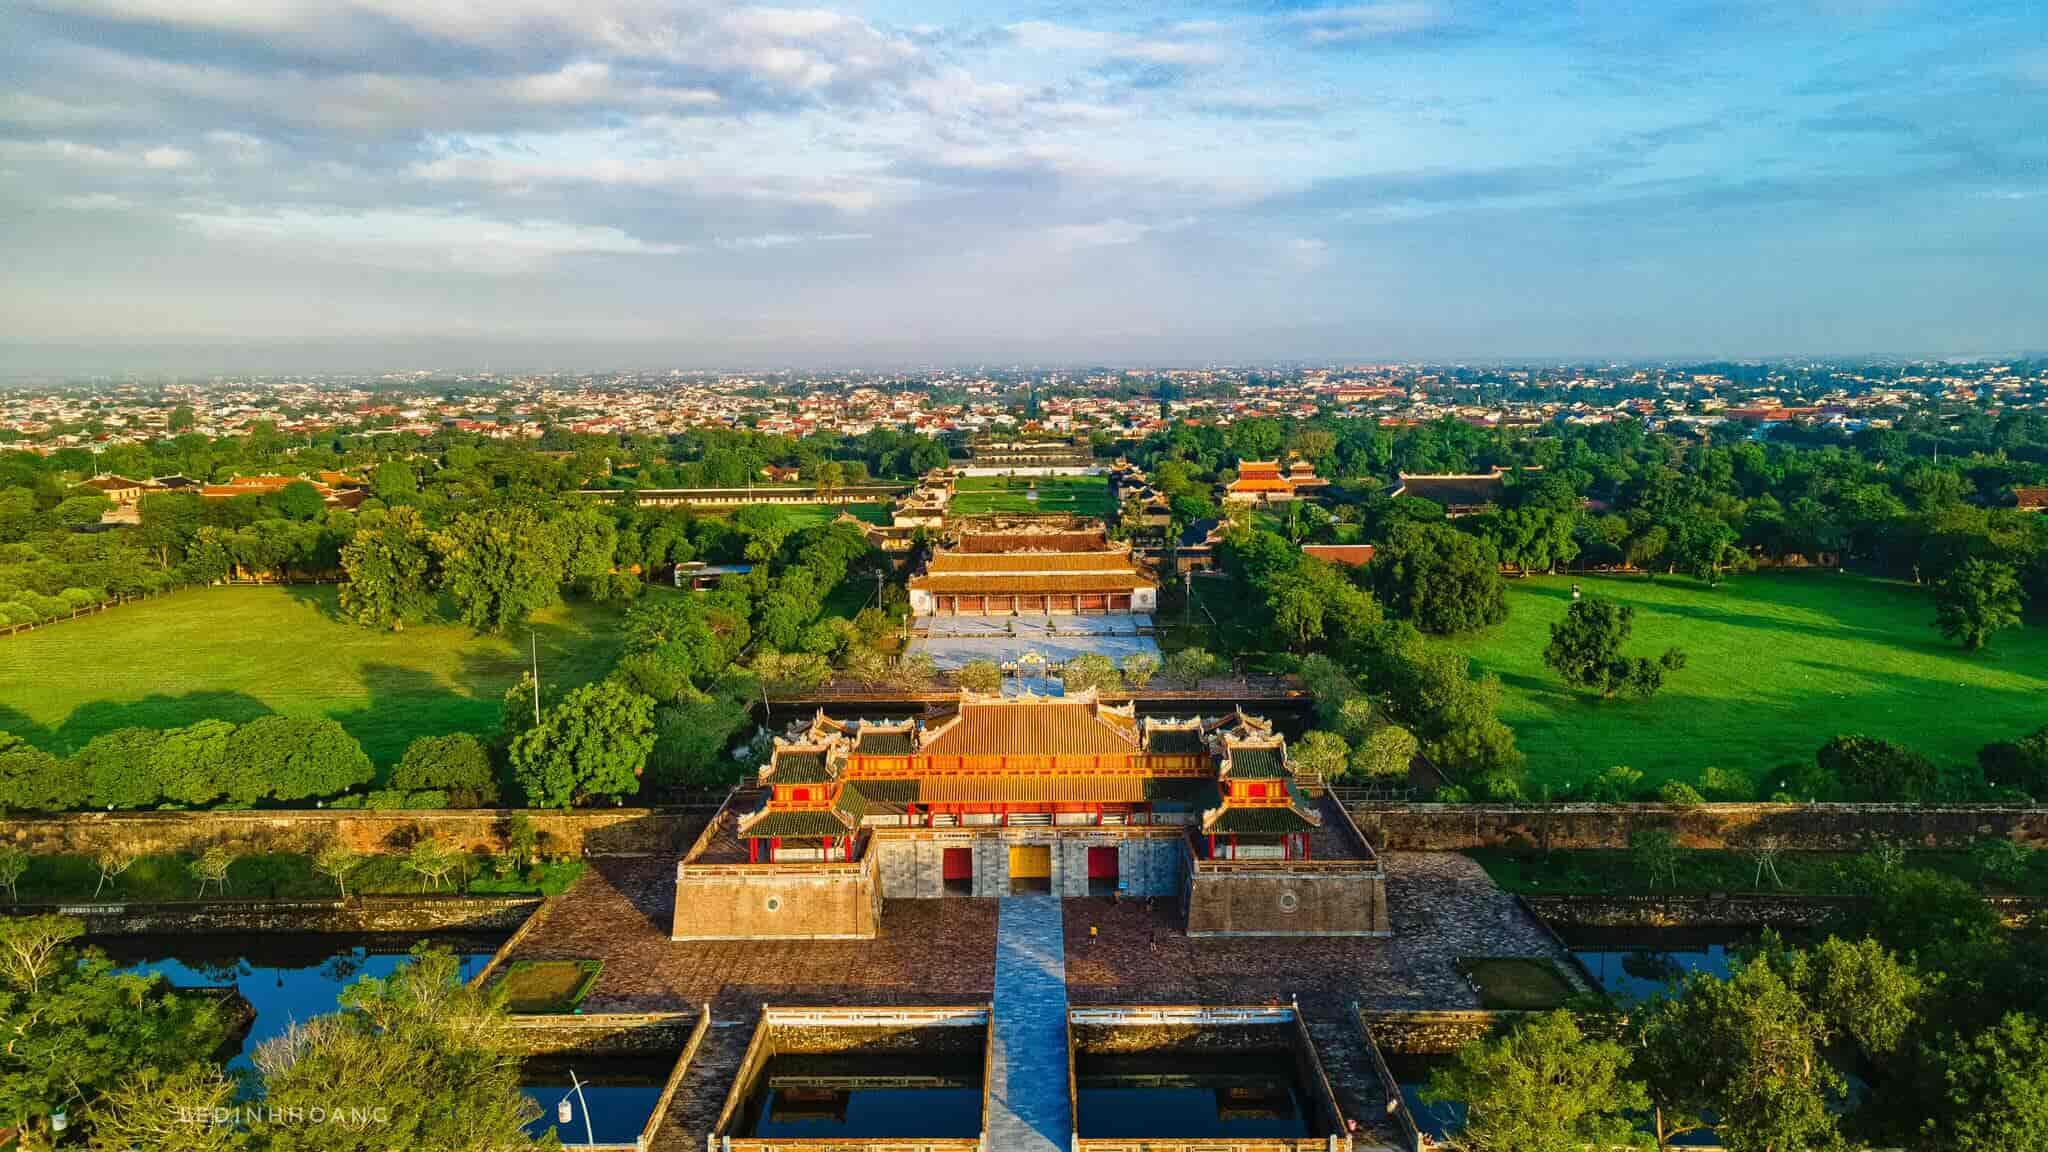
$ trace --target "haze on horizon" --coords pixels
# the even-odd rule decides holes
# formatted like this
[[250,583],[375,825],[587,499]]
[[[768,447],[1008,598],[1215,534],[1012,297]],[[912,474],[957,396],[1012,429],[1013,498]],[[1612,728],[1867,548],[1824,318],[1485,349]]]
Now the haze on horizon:
[[404,368],[883,363],[1832,355],[1990,356],[2048,348],[2048,7],[2036,2],[1918,3],[1907,0],[1535,5],[1419,0],[1360,3],[1061,4],[753,6],[690,0],[236,0],[20,0],[0,11],[0,251],[0,375],[108,371],[366,371]]

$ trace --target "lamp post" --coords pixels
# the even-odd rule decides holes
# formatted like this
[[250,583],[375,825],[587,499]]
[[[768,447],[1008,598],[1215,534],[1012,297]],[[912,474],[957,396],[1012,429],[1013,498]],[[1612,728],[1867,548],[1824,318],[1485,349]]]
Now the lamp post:
[[572,1122],[574,1111],[569,1099],[572,1093],[582,1105],[584,1124],[586,1131],[586,1144],[595,1145],[594,1133],[592,1128],[587,1098],[583,1092],[583,1087],[572,1068],[570,1074],[572,1086],[571,1093],[565,1093],[558,1103],[557,1112],[558,1121],[563,1125]]

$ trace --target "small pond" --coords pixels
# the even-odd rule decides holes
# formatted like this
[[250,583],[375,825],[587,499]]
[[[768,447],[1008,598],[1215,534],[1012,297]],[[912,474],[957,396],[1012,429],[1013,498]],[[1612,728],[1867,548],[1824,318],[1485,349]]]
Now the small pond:
[[1086,1139],[1250,1139],[1322,1137],[1316,1113],[1297,1076],[1295,1055],[1290,1051],[1251,1049],[1227,1052],[1192,1051],[1076,1053],[1077,1130]]
[[[125,971],[160,974],[174,985],[192,987],[234,986],[255,1010],[255,1018],[228,1066],[233,1070],[248,1070],[255,1047],[300,1023],[337,1010],[342,990],[362,977],[387,977],[409,958],[409,951],[422,937],[330,934],[267,934],[260,937],[207,935],[96,937],[88,940]],[[607,1057],[564,1064],[545,1059],[529,1060],[522,1072],[522,1089],[542,1107],[542,1119],[533,1126],[537,1133],[557,1124],[559,1101],[571,1092],[570,1071],[583,1083],[591,1130],[599,1143],[631,1143],[639,1136],[664,1085],[674,1060],[645,1061]],[[425,942],[447,947],[458,957],[461,977],[467,980],[483,968],[502,940],[503,935],[445,934],[424,938]],[[585,1143],[585,1104],[574,1101],[571,1124],[560,1126],[564,1144]]]
[[973,1057],[874,1053],[857,1055],[791,1054],[771,1056],[761,1068],[733,1126],[733,1136],[773,1139],[941,1139],[978,1137],[982,1131],[983,1085],[978,1051]]
[[1560,933],[1575,956],[1610,997],[1622,1004],[1636,1004],[1663,990],[1670,983],[1698,971],[1726,977],[1738,948],[1755,940],[1755,933],[1729,929],[1697,930],[1627,930],[1563,929]]
[[[622,1057],[576,1058],[541,1057],[529,1059],[522,1068],[522,1091],[540,1106],[541,1118],[529,1127],[538,1136],[553,1126],[566,1146],[590,1143],[631,1145],[639,1138],[660,1097],[676,1059],[666,1056],[647,1058]],[[570,1102],[570,1122],[561,1124],[559,1108],[565,1098]]]

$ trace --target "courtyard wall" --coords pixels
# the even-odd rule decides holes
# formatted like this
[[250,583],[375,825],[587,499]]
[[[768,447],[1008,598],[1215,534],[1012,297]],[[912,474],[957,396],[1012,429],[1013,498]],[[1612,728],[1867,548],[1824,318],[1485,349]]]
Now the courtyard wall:
[[570,811],[503,809],[371,811],[302,810],[78,813],[0,817],[0,843],[13,843],[35,854],[86,854],[117,847],[139,854],[197,853],[214,844],[232,843],[253,851],[311,853],[336,840],[359,853],[401,852],[424,834],[469,851],[502,851],[510,816],[524,813],[541,838],[543,852],[567,857],[681,855],[707,820],[703,814],[672,809],[619,808]]
[[1927,849],[1963,849],[1983,839],[2012,839],[2037,847],[2048,847],[2048,807],[1932,806],[1835,804],[1715,804],[1681,807],[1658,804],[1476,805],[1366,803],[1348,807],[1365,836],[1381,851],[1456,851],[1476,848],[1543,849],[1625,849],[1633,833],[1653,829],[1673,832],[1683,847],[1699,849],[1738,848],[1769,837],[1787,851],[1860,851],[1884,843]]

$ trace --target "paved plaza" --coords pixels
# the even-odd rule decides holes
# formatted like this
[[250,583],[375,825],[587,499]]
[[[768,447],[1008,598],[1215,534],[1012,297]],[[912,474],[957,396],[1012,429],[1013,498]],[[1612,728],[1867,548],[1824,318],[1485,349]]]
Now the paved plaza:
[[1082,654],[1101,654],[1120,664],[1128,655],[1143,654],[1158,658],[1162,655],[1153,634],[1151,616],[1136,614],[1100,615],[921,616],[913,622],[910,650],[929,655],[941,671],[951,671],[977,660],[1029,668],[1060,665]]
[[[1023,1132],[1065,1122],[1064,1078],[1056,1115],[1010,1074],[1019,1052],[1064,1068],[1064,1052],[1039,1051],[1062,1035],[1065,1005],[1282,1003],[1297,999],[1345,1115],[1359,1121],[1361,1138],[1383,1137],[1386,1104],[1350,1009],[1477,1009],[1479,998],[1455,966],[1462,956],[1528,956],[1570,960],[1561,944],[1471,859],[1454,853],[1386,853],[1392,938],[1190,938],[1180,931],[1181,913],[1175,900],[1011,898],[887,900],[878,940],[671,942],[675,864],[667,858],[596,858],[571,892],[553,902],[509,959],[597,958],[605,966],[583,1009],[590,1013],[685,1010],[710,1003],[715,1026],[671,1103],[656,1148],[702,1149],[763,1004],[845,1006],[995,1004],[996,1042],[1005,1054],[990,1074]],[[1038,1148],[1030,1141],[997,1147]]]

